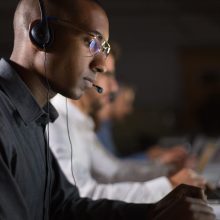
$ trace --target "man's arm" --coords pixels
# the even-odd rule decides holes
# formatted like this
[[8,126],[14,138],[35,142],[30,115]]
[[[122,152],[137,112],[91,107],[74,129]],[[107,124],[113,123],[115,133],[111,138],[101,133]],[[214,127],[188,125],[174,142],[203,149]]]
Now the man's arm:
[[[143,182],[130,182],[108,183],[101,183],[95,180],[91,174],[89,168],[85,165],[86,161],[86,156],[84,159],[76,157],[72,162],[69,160],[63,157],[59,160],[62,170],[69,181],[75,186],[75,180],[80,192],[80,196],[87,197],[94,199],[99,199],[103,198],[135,203],[149,203],[156,202],[172,190],[172,186],[167,178],[165,177],[158,178],[151,181]],[[74,167],[73,168],[74,174],[74,180],[72,175],[70,166]]]
[[[151,203],[160,200],[161,198],[172,190],[172,185],[166,177],[162,177],[151,181],[143,182],[136,182],[126,181],[126,177],[122,182],[114,182],[112,183],[107,181],[103,182],[98,179],[93,173],[101,169],[101,173],[108,177],[114,175],[120,167],[115,167],[117,168],[111,172],[108,168],[109,166],[114,167],[114,160],[102,154],[102,149],[100,149],[100,153],[96,156],[94,151],[97,149],[92,146],[96,143],[92,141],[85,135],[81,135],[81,133],[74,130],[71,132],[72,138],[72,146],[73,158],[71,162],[70,144],[67,135],[65,132],[65,123],[61,123],[62,115],[61,118],[56,121],[55,124],[51,124],[50,131],[50,143],[51,149],[68,181],[75,185],[75,180],[81,196],[96,199],[101,199],[101,198],[117,200],[136,203]],[[127,171],[125,175],[130,176],[135,175],[136,171],[131,169],[124,165],[120,173],[123,173],[125,167]],[[97,159],[97,161],[96,168],[93,165]],[[135,169],[140,172],[140,167]],[[144,166],[144,170],[147,170],[147,166]],[[146,173],[142,173],[143,178]],[[117,160],[115,165],[117,166]]]
[[[88,146],[92,148],[91,152],[92,164],[92,169],[94,172],[94,176],[98,179],[103,182],[118,182],[133,181],[138,182],[136,181],[142,182],[146,181],[151,180],[158,177],[163,176],[169,173],[169,167],[164,166],[156,162],[146,163],[140,163],[129,160],[121,160],[115,157],[104,149],[104,148],[97,138],[98,137],[95,137],[92,143]],[[108,172],[105,171],[108,170]]]

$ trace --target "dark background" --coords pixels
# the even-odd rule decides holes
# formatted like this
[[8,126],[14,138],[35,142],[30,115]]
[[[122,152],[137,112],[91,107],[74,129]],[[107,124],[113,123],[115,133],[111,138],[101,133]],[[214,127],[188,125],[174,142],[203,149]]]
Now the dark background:
[[[123,129],[119,129],[121,138],[127,141],[122,144],[132,145],[141,136],[159,137],[169,135],[176,135],[188,133],[204,132],[204,121],[217,122],[215,126],[215,135],[218,131],[218,111],[209,113],[210,109],[218,109],[218,100],[220,92],[219,80],[220,72],[220,0],[214,0],[105,0],[101,1],[106,9],[110,19],[111,34],[110,39],[118,42],[122,48],[122,55],[118,64],[117,71],[118,79],[132,83],[137,89],[137,91],[134,114],[128,118],[125,123],[119,124]],[[2,0],[0,4],[0,55],[5,57],[9,56],[13,44],[12,23],[14,9],[18,1],[12,0]],[[209,106],[205,111],[203,106]],[[211,104],[207,103],[211,100]],[[211,114],[213,117],[209,118]]]

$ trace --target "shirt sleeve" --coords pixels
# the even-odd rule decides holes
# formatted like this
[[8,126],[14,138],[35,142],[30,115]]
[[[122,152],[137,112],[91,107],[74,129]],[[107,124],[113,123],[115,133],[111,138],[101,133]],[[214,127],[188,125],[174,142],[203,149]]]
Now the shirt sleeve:
[[[169,168],[160,164],[156,162],[144,163],[139,163],[129,160],[121,160],[117,158],[105,150],[104,148],[95,135],[94,135],[93,139],[94,139],[90,146],[91,150],[90,151],[92,163],[91,161],[91,169],[94,173],[94,177],[98,179],[102,182],[109,182],[113,183],[116,182],[135,181],[144,182],[162,176],[167,175]],[[99,165],[102,164],[102,166]]]
[[[70,145],[66,131],[65,122],[61,114],[61,116],[55,123],[50,125],[50,145],[51,149],[59,163],[60,167],[70,183],[74,185],[76,184],[79,189],[80,195],[84,197],[88,197],[94,199],[99,199],[104,198],[118,200],[135,203],[151,203],[159,200],[173,189],[169,181],[166,177],[162,177],[149,181],[145,181],[152,178],[151,173],[155,173],[155,166],[149,164],[139,165],[125,161],[120,162],[120,161],[107,153],[99,144],[99,142],[94,133],[82,131],[79,129],[72,129],[71,136],[72,146]],[[71,154],[70,147],[72,147],[72,161],[71,160]],[[142,182],[136,182],[140,180],[140,177]],[[72,127],[75,128],[76,124]]]
[[[162,177],[149,181],[141,182],[127,181],[125,176],[124,181],[118,182],[111,182],[111,178],[113,178],[113,175],[117,175],[117,171],[111,170],[110,174],[108,169],[109,161],[111,163],[115,162],[104,155],[100,153],[96,154],[96,160],[99,160],[99,163],[103,166],[97,166],[95,170],[92,164],[95,159],[94,157],[91,162],[91,155],[95,153],[89,152],[88,146],[83,145],[76,141],[76,139],[72,139],[74,148],[73,151],[73,158],[71,162],[71,154],[68,145],[69,143],[60,130],[60,135],[54,135],[50,142],[52,147],[52,150],[58,160],[60,166],[65,175],[70,183],[75,184],[79,187],[80,196],[87,197],[94,199],[99,199],[104,198],[108,199],[121,200],[126,202],[139,203],[150,203],[155,202],[159,200],[173,189],[169,181],[166,177]],[[108,179],[105,178],[105,181],[99,180],[99,175],[95,175],[94,171],[101,170],[103,174],[107,176]],[[134,175],[135,169],[136,167],[129,170],[125,165],[121,168],[126,167],[126,175],[129,176]],[[146,173],[142,173],[144,179]],[[51,128],[51,134],[54,132]],[[105,167],[105,173],[102,167]],[[91,170],[93,168],[93,176]],[[111,164],[114,166],[116,164]],[[83,140],[83,137],[80,138]]]
[[[88,197],[94,199],[99,199],[104,198],[117,200],[121,200],[126,202],[141,203],[151,203],[155,202],[159,200],[173,189],[169,181],[166,177],[161,177],[150,181],[142,182],[129,182],[107,183],[102,183],[98,182],[92,177],[90,172],[88,168],[84,164],[78,160],[74,160],[72,164],[74,168],[74,175],[76,182],[77,186],[79,187],[80,195],[84,197]],[[67,173],[68,180],[73,184],[75,184],[73,178],[68,169],[63,169],[64,173]]]

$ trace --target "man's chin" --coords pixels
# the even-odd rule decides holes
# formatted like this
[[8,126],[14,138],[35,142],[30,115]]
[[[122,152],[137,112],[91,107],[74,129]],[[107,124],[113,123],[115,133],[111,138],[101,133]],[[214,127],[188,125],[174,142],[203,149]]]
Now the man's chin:
[[80,88],[76,88],[78,89],[73,90],[71,96],[72,97],[68,97],[74,100],[77,100],[81,98],[84,94],[90,90],[90,88],[82,88],[84,89]]
[[60,94],[67,98],[75,100],[79,100],[82,96],[84,93],[84,91],[78,90],[76,91],[75,89],[74,91],[70,91],[65,93],[64,92],[60,92]]
[[72,99],[77,100],[78,100],[84,95],[85,91],[81,90],[76,90],[78,91],[75,91],[72,97]]

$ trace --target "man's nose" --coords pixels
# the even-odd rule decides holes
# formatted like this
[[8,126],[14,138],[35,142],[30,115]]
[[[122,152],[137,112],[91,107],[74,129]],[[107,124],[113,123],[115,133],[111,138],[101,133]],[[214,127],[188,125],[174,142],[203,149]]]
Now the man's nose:
[[106,56],[105,58],[104,54],[99,53],[101,54],[96,55],[92,61],[90,65],[90,67],[94,73],[103,73],[107,71],[106,64]]
[[116,81],[115,75],[111,80],[111,91],[115,93],[117,93],[119,89],[119,85],[117,79]]

